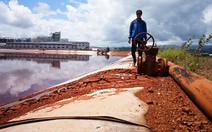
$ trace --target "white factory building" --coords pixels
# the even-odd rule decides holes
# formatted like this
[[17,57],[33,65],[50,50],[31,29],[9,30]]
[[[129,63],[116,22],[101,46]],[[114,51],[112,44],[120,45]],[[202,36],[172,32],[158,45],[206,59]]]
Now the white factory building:
[[90,42],[7,42],[5,46],[4,44],[4,48],[19,49],[33,49],[50,50],[85,50],[89,49],[90,44],[88,43]]
[[90,48],[90,46],[89,42],[84,42],[68,41],[68,39],[62,38],[61,37],[61,32],[53,32],[55,33],[51,33],[50,36],[39,36],[35,38],[7,38],[9,37],[4,38],[0,38],[0,48],[20,49],[39,49],[43,50],[47,49],[52,50],[86,50]]

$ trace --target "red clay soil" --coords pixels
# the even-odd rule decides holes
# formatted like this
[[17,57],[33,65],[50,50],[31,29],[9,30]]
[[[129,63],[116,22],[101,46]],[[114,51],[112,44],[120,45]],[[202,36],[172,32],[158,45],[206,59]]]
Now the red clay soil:
[[129,55],[130,53],[130,51],[113,51],[109,53],[111,54],[109,55],[116,56],[120,56],[124,57]]
[[[34,110],[42,106],[50,104],[66,98],[75,97],[93,92],[100,89],[115,88],[125,88],[142,86],[145,89],[136,93],[137,97],[145,102],[149,105],[149,110],[146,116],[147,124],[151,127],[152,131],[212,131],[212,124],[193,103],[184,93],[181,89],[170,76],[164,77],[155,77],[143,76],[136,74],[136,69],[114,69],[96,73],[75,81],[70,83],[65,84],[61,86],[55,87],[44,91],[48,91],[61,88],[61,90],[52,92],[51,94],[41,96],[39,99],[32,99],[24,102],[20,104],[15,105],[8,108],[0,109],[0,123],[6,122],[16,117],[23,115],[29,111]],[[24,98],[20,99],[21,100],[32,97],[43,92],[43,91],[38,93],[28,96]]]

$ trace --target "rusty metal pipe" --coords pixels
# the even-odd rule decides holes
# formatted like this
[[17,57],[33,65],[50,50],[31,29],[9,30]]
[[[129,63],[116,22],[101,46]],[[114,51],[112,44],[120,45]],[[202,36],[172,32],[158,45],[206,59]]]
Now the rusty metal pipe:
[[203,77],[189,71],[179,66],[169,62],[168,65],[170,66],[169,69],[169,73],[174,80],[179,84],[184,91],[191,99],[194,102],[198,105],[209,118],[210,121],[212,118],[212,81],[208,80]]

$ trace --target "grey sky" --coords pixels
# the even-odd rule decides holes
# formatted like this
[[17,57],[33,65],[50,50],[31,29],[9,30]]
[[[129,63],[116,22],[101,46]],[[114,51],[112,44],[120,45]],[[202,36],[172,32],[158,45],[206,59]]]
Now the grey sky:
[[[65,5],[66,10],[64,11],[61,9],[52,10],[51,6],[44,2],[40,2],[32,8],[27,7],[27,5],[22,5],[16,0],[11,0],[8,4],[0,0],[0,37],[34,37],[38,35],[44,35],[48,36],[51,32],[60,31],[62,32],[62,37],[67,38],[73,41],[89,41],[92,45],[99,46],[127,46],[128,32],[130,23],[135,17],[135,11],[139,9],[143,10],[143,18],[147,24],[148,32],[152,34],[156,38],[156,42],[160,44],[176,44],[185,40],[194,35],[197,38],[204,34],[212,33],[212,1],[210,0],[157,0],[134,0],[130,1],[126,0],[89,0],[85,3],[79,3],[74,7],[71,3]],[[71,0],[72,3],[77,1]]]

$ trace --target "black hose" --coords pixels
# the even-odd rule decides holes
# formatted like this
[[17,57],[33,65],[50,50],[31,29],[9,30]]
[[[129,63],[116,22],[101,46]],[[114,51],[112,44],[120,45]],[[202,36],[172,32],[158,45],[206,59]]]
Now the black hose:
[[140,124],[135,123],[121,119],[113,117],[107,116],[60,116],[58,117],[50,117],[36,118],[26,119],[17,121],[13,121],[0,124],[0,129],[8,128],[8,127],[20,125],[32,123],[39,122],[55,120],[74,119],[89,120],[101,120],[114,122],[126,124],[131,125],[143,127],[150,129],[150,127],[146,125]]

